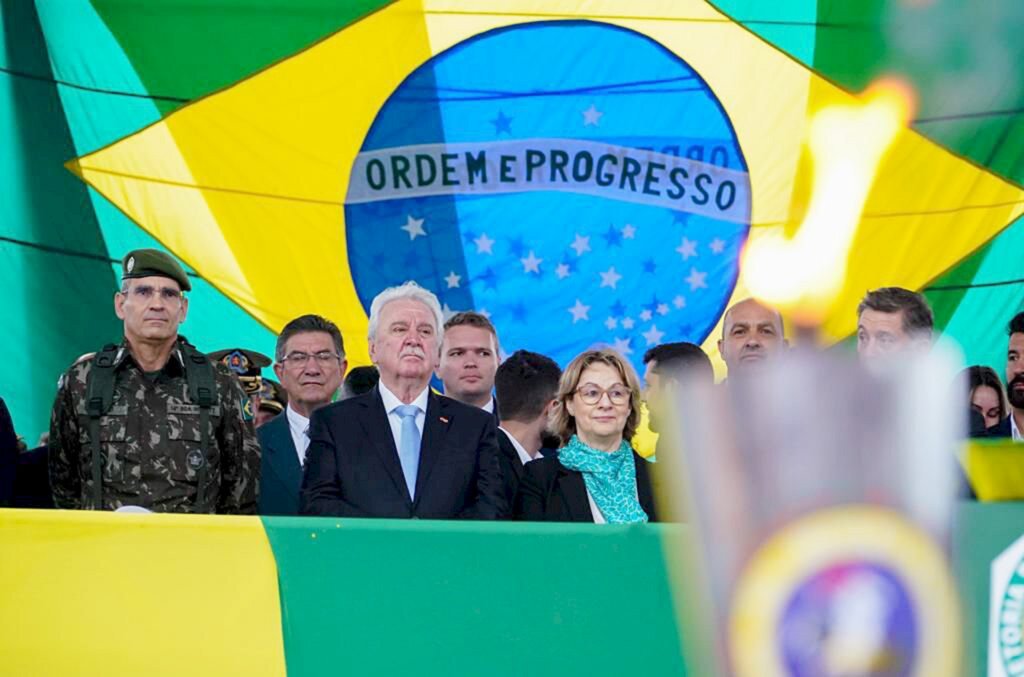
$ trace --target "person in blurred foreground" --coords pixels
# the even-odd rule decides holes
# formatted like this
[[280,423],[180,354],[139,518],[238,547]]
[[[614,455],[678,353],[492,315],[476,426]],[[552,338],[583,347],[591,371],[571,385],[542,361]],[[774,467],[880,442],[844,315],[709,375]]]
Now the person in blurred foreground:
[[656,521],[648,465],[629,445],[640,421],[640,392],[638,379],[632,369],[616,351],[604,349],[584,352],[569,364],[561,378],[551,426],[562,442],[558,455],[546,457],[526,464],[515,500],[514,517],[520,520],[609,523],[632,523]]

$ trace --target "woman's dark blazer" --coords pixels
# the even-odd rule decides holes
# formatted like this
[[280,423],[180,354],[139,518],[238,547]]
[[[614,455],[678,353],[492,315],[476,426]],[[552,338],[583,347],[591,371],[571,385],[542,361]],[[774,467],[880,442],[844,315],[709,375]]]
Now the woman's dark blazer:
[[[527,463],[515,497],[513,511],[514,519],[527,521],[594,522],[590,508],[583,476],[579,471],[567,469],[561,464],[556,454]],[[657,521],[650,478],[649,462],[634,453],[638,496],[641,506],[648,516],[650,522]]]

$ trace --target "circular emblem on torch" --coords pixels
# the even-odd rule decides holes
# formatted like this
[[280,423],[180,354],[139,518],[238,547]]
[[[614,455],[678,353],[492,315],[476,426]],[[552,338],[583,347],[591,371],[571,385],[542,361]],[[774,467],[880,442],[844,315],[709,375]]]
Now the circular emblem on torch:
[[736,587],[728,626],[730,655],[735,673],[743,677],[838,677],[855,674],[867,677],[954,675],[959,671],[960,634],[955,590],[943,554],[927,535],[891,510],[868,506],[854,506],[821,511],[795,521],[774,535],[753,555]]

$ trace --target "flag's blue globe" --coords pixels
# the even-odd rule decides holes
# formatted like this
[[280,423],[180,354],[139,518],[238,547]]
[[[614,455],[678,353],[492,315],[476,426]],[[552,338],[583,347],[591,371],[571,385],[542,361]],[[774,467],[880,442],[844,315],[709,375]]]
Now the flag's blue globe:
[[442,53],[413,73],[393,94],[376,117],[353,171],[345,211],[350,268],[364,307],[385,287],[412,279],[435,292],[449,311],[475,309],[491,316],[506,351],[523,348],[545,353],[562,363],[595,344],[614,345],[637,364],[648,346],[676,339],[702,343],[721,314],[736,282],[739,251],[749,229],[750,192],[744,159],[726,112],[698,73],[654,41],[626,30],[596,22],[540,22],[486,33]]

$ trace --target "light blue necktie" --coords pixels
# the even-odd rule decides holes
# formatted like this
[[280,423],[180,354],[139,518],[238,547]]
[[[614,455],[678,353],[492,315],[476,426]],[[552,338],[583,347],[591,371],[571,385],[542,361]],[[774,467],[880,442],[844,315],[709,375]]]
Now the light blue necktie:
[[402,418],[398,453],[401,466],[404,474],[410,497],[415,499],[415,488],[417,477],[420,451],[421,435],[416,423],[416,416],[420,410],[416,405],[400,405],[393,410]]

